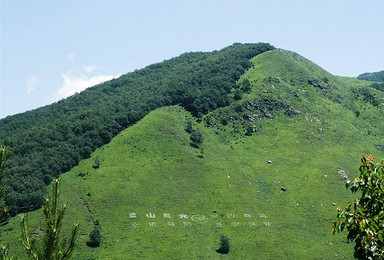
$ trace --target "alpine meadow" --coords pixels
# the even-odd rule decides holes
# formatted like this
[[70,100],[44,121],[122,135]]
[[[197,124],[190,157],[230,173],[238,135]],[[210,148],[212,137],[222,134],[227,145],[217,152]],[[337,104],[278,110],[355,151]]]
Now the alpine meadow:
[[9,214],[4,225],[0,226],[0,245],[7,245],[8,255],[17,259],[28,259],[27,252],[20,241],[22,231],[21,216],[28,215],[29,239],[41,242],[46,231],[44,215],[45,198],[60,179],[60,204],[67,203],[60,236],[71,237],[74,223],[79,224],[71,258],[87,260],[106,259],[354,259],[354,241],[348,241],[346,233],[332,234],[332,222],[336,217],[338,205],[344,205],[360,196],[347,191],[345,186],[359,176],[360,156],[374,154],[377,162],[384,158],[384,85],[379,78],[382,74],[363,74],[357,78],[334,76],[297,53],[277,48],[267,43],[247,44],[236,43],[219,51],[207,52],[190,52],[121,76],[93,87],[50,105],[5,118],[0,120],[0,145],[7,148],[7,155],[1,177],[5,187],[5,201]]

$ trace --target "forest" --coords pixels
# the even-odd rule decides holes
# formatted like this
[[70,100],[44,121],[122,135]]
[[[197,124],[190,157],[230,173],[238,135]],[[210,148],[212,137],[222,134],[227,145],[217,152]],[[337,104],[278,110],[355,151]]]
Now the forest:
[[361,80],[371,81],[378,82],[384,82],[384,71],[380,71],[378,72],[368,73],[364,73],[358,76],[357,78]]
[[246,88],[235,89],[237,80],[251,65],[249,59],[261,53],[274,49],[271,45],[265,43],[251,44],[240,44],[236,43],[219,51],[207,52],[192,52],[183,54],[178,57],[134,71],[112,80],[98,85],[53,104],[35,110],[5,118],[0,121],[0,143],[8,147],[9,151],[4,180],[6,187],[6,201],[10,209],[11,215],[36,209],[41,207],[43,203],[43,196],[46,192],[46,185],[50,183],[52,179],[69,170],[83,159],[88,158],[95,149],[107,143],[115,136],[129,126],[135,123],[155,108],[170,105],[180,105],[189,111],[195,116],[199,117],[217,108],[227,106],[235,98],[239,89],[247,92]]

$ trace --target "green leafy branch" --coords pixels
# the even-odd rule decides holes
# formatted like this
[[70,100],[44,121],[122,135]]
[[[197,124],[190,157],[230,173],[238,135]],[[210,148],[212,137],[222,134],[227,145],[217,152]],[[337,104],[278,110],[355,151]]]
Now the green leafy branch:
[[373,259],[384,260],[384,159],[379,163],[374,163],[374,156],[370,154],[367,158],[363,155],[361,159],[362,164],[359,168],[360,176],[354,179],[353,181],[346,184],[346,188],[352,192],[361,194],[361,198],[357,198],[353,201],[348,203],[343,210],[340,206],[337,206],[337,219],[333,221],[332,227],[333,233],[340,232],[347,229],[348,233],[347,238],[355,242],[355,257],[359,259]]

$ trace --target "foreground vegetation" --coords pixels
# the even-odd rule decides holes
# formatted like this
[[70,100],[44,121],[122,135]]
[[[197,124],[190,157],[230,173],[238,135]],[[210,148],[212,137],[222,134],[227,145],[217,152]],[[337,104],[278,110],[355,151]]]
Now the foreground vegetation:
[[359,167],[360,175],[352,181],[345,185],[353,193],[361,192],[361,198],[356,198],[353,202],[349,202],[343,209],[337,205],[337,218],[333,223],[333,232],[341,232],[346,228],[348,231],[347,238],[355,242],[355,257],[359,259],[375,259],[380,260],[384,259],[384,170],[384,159],[378,163],[374,163],[374,155],[367,156],[369,157],[362,156],[361,161],[361,166]]

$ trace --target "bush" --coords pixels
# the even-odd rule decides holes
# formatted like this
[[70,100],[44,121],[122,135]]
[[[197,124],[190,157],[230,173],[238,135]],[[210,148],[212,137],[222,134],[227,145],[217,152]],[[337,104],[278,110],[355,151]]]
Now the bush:
[[100,162],[98,157],[96,156],[94,163],[92,167],[95,169],[98,169],[100,166]]
[[235,90],[234,97],[233,96],[234,100],[240,100],[242,97],[242,92],[239,90]]
[[217,253],[224,254],[228,254],[230,249],[229,239],[226,235],[222,234],[221,233],[220,240],[220,248],[216,250]]
[[245,93],[250,93],[252,91],[252,87],[250,81],[247,79],[246,79],[242,82],[241,86],[241,90]]
[[190,138],[191,142],[191,146],[197,148],[203,143],[203,137],[200,131],[198,130],[193,130],[193,132],[191,134]]
[[188,120],[185,128],[185,131],[190,134],[193,132],[193,128],[192,121],[189,120],[189,122]]
[[92,247],[99,247],[101,243],[101,230],[98,221],[95,221],[93,229],[90,234],[89,237],[89,241],[87,242],[87,246]]

